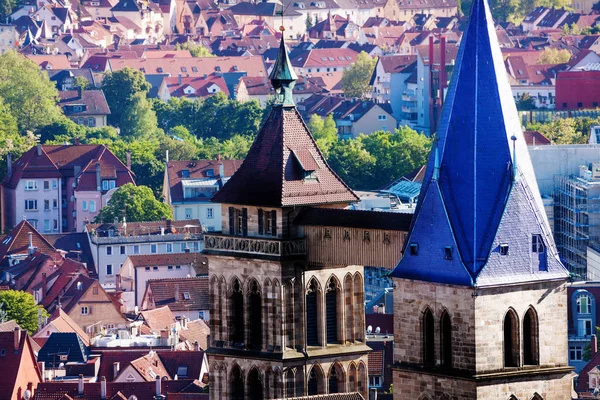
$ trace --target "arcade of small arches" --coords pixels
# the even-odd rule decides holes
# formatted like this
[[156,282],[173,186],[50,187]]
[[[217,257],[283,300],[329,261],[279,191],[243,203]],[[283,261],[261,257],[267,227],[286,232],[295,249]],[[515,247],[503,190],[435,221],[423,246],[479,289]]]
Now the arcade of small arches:
[[301,396],[314,396],[324,394],[359,392],[366,398],[367,392],[367,367],[363,361],[346,363],[346,368],[342,362],[335,361],[326,368],[320,363],[311,364],[306,366],[308,372],[304,374],[304,366],[285,368],[267,366],[263,371],[258,365],[253,365],[246,369],[235,362],[229,366],[224,362],[216,362],[212,364],[210,389],[212,398],[226,398],[234,400],[256,400],[282,398],[291,398]]
[[[244,281],[235,275],[228,280],[223,276],[212,276],[210,284],[211,308],[211,329],[214,347],[225,347],[261,351],[283,351],[286,347],[295,348],[303,346],[324,346],[334,344],[351,344],[357,342],[364,342],[364,288],[362,275],[358,272],[346,274],[342,280],[335,274],[330,275],[324,285],[316,276],[308,276],[304,290],[298,279],[287,279],[282,287],[278,280],[268,278],[260,283],[255,277]],[[302,324],[304,320],[306,324],[305,336]],[[305,303],[305,315],[301,319]]]
[[[538,394],[539,393],[534,393],[533,397],[528,397],[524,399],[523,400],[543,400],[543,397]],[[446,393],[444,393],[438,398],[441,400],[450,400],[451,396]],[[422,395],[422,396],[417,399],[419,400],[433,400],[433,399],[426,395]],[[515,395],[511,395],[508,399],[509,400],[521,400],[517,397]]]

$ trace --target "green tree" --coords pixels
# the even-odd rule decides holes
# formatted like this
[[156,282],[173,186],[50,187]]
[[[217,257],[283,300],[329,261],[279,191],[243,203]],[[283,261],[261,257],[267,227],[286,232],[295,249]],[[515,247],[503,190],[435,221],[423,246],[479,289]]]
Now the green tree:
[[58,93],[54,83],[49,80],[48,75],[33,62],[13,51],[8,51],[0,56],[0,94],[16,121],[18,128],[21,133],[28,131],[34,132],[58,119],[63,114],[57,105]]
[[581,144],[586,143],[588,132],[587,135],[577,131],[575,120],[572,118],[567,118],[565,119],[558,119],[549,123],[541,124],[529,124],[527,127],[528,130],[538,131],[543,134],[555,144]]
[[368,92],[370,87],[369,83],[375,67],[377,60],[369,56],[366,52],[362,51],[357,57],[355,62],[347,69],[343,71],[342,79],[341,82],[345,97],[350,98],[363,98]]
[[557,49],[549,47],[543,50],[538,61],[538,64],[559,64],[566,63],[571,59],[571,53],[566,49]]
[[74,79],[74,86],[81,89],[81,90],[85,90],[89,89],[91,85],[90,83],[85,77],[81,76],[76,76]]
[[0,99],[0,176],[5,176],[7,167],[6,159],[8,154],[10,153],[14,161],[15,161],[25,152],[38,143],[38,137],[27,131],[24,135],[19,134],[16,120],[12,115],[7,105]]
[[156,199],[155,195],[149,187],[143,186],[136,186],[132,184],[126,184],[115,191],[108,203],[100,212],[96,217],[95,222],[112,221],[116,218],[120,220],[125,216],[127,221],[157,221],[163,218],[172,219],[172,211],[168,205]]
[[200,44],[188,40],[187,42],[178,44],[176,46],[176,50],[186,50],[190,51],[191,55],[194,57],[214,57],[210,50],[204,47]]
[[537,107],[534,98],[533,98],[528,94],[530,93],[524,93],[517,97],[516,106],[518,110],[523,111],[535,110]]
[[369,153],[365,148],[362,142],[358,140],[341,140],[332,147],[329,154],[328,163],[339,176],[351,187],[355,189],[365,189],[369,187],[368,182],[373,180],[376,158]]
[[[169,160],[192,160],[197,159],[198,149],[195,143],[190,140],[186,140],[182,138],[177,139],[167,136],[165,136],[159,140],[160,144],[156,158],[159,160],[164,160],[167,150],[169,153]],[[188,129],[181,127],[177,127],[172,130],[179,131],[176,128]]]
[[311,13],[307,13],[305,24],[306,28],[306,30],[308,30],[314,26],[312,18],[310,14]]
[[121,126],[122,118],[125,117],[135,97],[145,97],[152,86],[146,80],[142,72],[129,68],[125,68],[115,72],[105,74],[102,83],[102,88],[111,111],[109,118],[109,123],[114,126]]
[[147,99],[144,93],[139,92],[132,96],[129,103],[126,107],[120,119],[120,125],[121,129],[120,136],[128,140],[132,140],[151,139],[157,137],[159,133],[156,115],[150,103]]
[[38,328],[38,313],[41,309],[42,314],[48,316],[47,312],[40,306],[36,305],[33,295],[24,291],[10,290],[5,291],[0,291],[0,304],[6,313],[8,320],[14,320],[24,329],[33,334]]
[[308,127],[316,141],[319,148],[326,158],[328,157],[329,151],[334,144],[338,141],[337,127],[332,114],[330,114],[324,119],[316,114],[313,114],[308,123]]
[[253,140],[251,137],[239,135],[236,135],[226,140],[222,143],[221,150],[219,153],[223,158],[228,159],[243,159],[247,154],[249,150]]
[[6,311],[4,309],[3,305],[0,304],[0,323],[6,322],[10,319],[8,319],[8,315]]

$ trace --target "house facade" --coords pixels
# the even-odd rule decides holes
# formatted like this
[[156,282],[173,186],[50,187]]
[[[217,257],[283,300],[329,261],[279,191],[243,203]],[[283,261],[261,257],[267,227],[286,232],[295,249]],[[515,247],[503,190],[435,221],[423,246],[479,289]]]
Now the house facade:
[[105,145],[38,145],[23,154],[14,164],[8,156],[8,170],[1,187],[2,193],[2,230],[16,226],[18,221],[25,219],[35,228],[43,233],[57,233],[83,230],[83,224],[85,220],[91,221],[98,213],[101,207],[107,203],[114,189],[128,183],[134,183],[134,175]]
[[63,110],[64,114],[70,119],[76,123],[88,127],[102,127],[107,126],[107,118],[110,112],[106,99],[102,90],[70,90],[59,92],[59,105]]
[[100,284],[106,289],[115,290],[118,283],[117,276],[129,255],[139,255],[176,254],[188,252],[200,252],[203,248],[202,228],[199,220],[186,220],[182,221],[168,221],[92,224],[85,225]]
[[163,184],[163,200],[172,208],[174,220],[180,221],[198,219],[206,231],[218,230],[221,225],[221,204],[210,202],[212,198],[224,184],[242,164],[241,160],[219,160],[212,160],[167,161]]

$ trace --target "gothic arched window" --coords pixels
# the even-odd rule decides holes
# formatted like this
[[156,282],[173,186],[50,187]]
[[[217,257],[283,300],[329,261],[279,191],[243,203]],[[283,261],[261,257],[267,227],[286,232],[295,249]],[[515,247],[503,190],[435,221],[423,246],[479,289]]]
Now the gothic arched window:
[[247,382],[248,380],[248,397],[247,395],[248,400],[263,400],[263,387],[260,373],[256,367],[254,367],[249,371]]
[[308,395],[312,396],[320,394],[325,394],[324,377],[323,372],[319,365],[314,365],[311,369],[308,379]]
[[248,339],[247,341],[249,349],[257,350],[261,350],[262,342],[262,331],[263,327],[262,322],[262,302],[260,289],[256,280],[251,280],[248,295]]
[[429,367],[434,366],[435,362],[434,335],[434,319],[433,314],[428,307],[424,312],[422,324],[423,348],[423,364]]
[[244,301],[241,284],[237,278],[235,278],[232,285],[232,292],[230,298],[230,334],[229,340],[231,341],[233,347],[242,347],[244,342]]
[[232,400],[244,400],[244,384],[241,371],[239,366],[235,365],[232,370],[230,377],[230,391]]
[[333,277],[331,277],[327,285],[326,292],[326,342],[329,344],[339,343],[338,330],[338,314],[340,290],[338,281]]
[[440,330],[441,336],[440,345],[441,363],[442,367],[447,368],[447,369],[452,368],[452,331],[451,320],[449,315],[447,311],[444,311],[441,318],[440,323]]
[[505,316],[503,325],[504,335],[504,367],[518,367],[520,363],[519,340],[518,329],[518,318],[514,310],[510,309]]
[[320,289],[317,281],[314,277],[310,282],[307,290],[306,297],[306,341],[308,346],[320,346],[319,329],[319,309]]
[[538,320],[537,315],[533,307],[530,307],[526,313],[523,320],[523,361],[524,365],[539,365],[539,337]]

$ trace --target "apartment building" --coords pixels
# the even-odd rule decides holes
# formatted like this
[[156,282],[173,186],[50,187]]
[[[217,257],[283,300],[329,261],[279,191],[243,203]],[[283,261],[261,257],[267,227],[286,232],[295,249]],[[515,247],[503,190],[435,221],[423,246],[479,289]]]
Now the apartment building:
[[84,222],[93,220],[103,206],[109,201],[112,194],[117,188],[128,183],[135,183],[133,173],[104,145],[39,145],[32,148],[21,156],[14,164],[9,155],[7,174],[1,185],[1,199],[2,231],[13,227],[24,218],[36,229],[42,233],[57,233],[83,230]]

